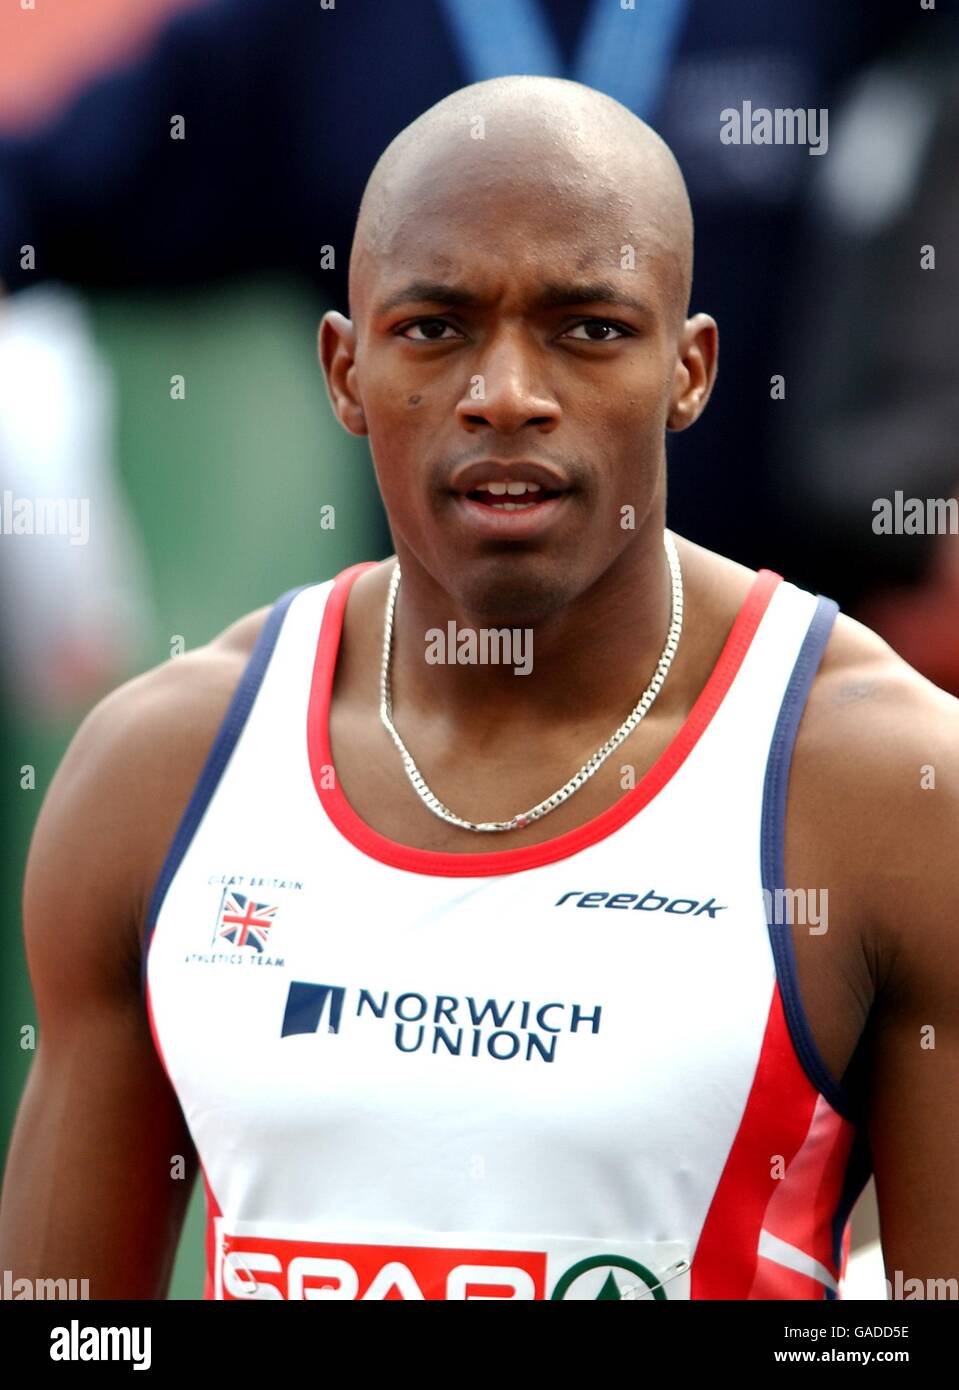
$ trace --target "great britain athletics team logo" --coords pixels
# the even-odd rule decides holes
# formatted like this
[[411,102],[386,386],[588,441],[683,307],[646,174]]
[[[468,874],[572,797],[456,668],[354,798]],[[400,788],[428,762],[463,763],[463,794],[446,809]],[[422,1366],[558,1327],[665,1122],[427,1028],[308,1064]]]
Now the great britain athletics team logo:
[[213,935],[212,944],[223,938],[236,947],[249,947],[258,952],[264,952],[278,910],[277,906],[260,902],[232,890],[224,889],[220,903]]

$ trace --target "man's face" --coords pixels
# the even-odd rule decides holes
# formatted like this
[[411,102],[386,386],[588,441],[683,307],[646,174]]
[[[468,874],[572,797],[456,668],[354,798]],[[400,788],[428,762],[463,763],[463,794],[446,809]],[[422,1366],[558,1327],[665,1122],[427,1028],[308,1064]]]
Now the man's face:
[[[355,327],[354,391],[358,398],[398,555],[411,554],[453,599],[471,611],[531,622],[572,601],[617,561],[663,500],[664,431],[677,388],[677,352],[683,324],[671,254],[630,201],[573,169],[556,176],[493,177],[460,169],[447,181],[433,180],[404,201],[386,253],[371,262]],[[540,492],[489,494],[480,484],[511,479],[510,464],[539,467]]]

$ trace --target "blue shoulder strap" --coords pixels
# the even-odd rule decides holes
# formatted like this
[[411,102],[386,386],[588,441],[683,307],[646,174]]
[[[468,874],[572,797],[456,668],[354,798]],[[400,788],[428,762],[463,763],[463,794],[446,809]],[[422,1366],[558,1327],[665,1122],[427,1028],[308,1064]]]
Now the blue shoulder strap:
[[145,995],[149,947],[164,898],[218,785],[248,718],[274,649],[288,608],[296,595],[311,586],[304,584],[287,591],[276,601],[263,626],[219,728],[180,822],[155,884],[148,909],[141,951],[141,990]]

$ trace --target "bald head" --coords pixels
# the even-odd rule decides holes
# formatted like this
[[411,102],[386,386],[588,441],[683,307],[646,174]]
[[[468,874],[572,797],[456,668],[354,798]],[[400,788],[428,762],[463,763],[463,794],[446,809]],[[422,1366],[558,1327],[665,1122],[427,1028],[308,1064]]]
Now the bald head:
[[[595,90],[561,79],[513,76],[466,86],[432,107],[396,137],[379,160],[365,188],[350,263],[350,318],[330,309],[320,325],[319,350],[331,400],[343,427],[367,438],[403,576],[418,575],[426,591],[450,596],[460,612],[532,626],[594,590],[600,578],[618,567],[617,595],[630,565],[640,592],[661,563],[666,491],[666,432],[686,429],[701,416],[716,377],[718,327],[706,313],[688,314],[692,258],[692,218],[682,175],[664,142],[622,105]],[[538,466],[545,497],[495,513],[462,486],[496,480],[507,462]]]
[[573,254],[577,265],[621,266],[623,246],[634,247],[639,261],[652,256],[668,280],[667,293],[678,322],[685,318],[689,303],[693,248],[692,215],[682,173],[669,148],[653,130],[620,103],[594,89],[565,79],[510,75],[472,84],[445,97],[399,133],[380,157],[366,185],[355,230],[349,273],[350,314],[358,327],[369,308],[369,294],[379,268],[414,238],[426,219],[476,210],[472,233],[480,246],[495,223],[509,222],[510,187],[536,197],[536,184],[543,187],[544,232],[550,215],[546,191],[617,212],[615,237],[605,227],[585,253],[582,239]]

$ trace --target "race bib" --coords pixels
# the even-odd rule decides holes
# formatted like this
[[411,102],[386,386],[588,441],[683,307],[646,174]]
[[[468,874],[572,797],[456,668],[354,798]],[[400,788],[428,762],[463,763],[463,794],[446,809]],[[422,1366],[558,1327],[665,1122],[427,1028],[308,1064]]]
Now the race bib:
[[268,1222],[227,1222],[222,1216],[215,1221],[216,1251],[214,1298],[223,1300],[380,1299],[435,1300],[548,1299],[662,1301],[690,1298],[689,1247],[684,1241],[648,1242],[512,1234],[481,1237],[477,1232],[415,1233],[397,1233],[393,1242],[384,1234],[372,1241],[369,1232],[335,1230],[325,1240],[305,1239],[301,1230],[283,1230]]

